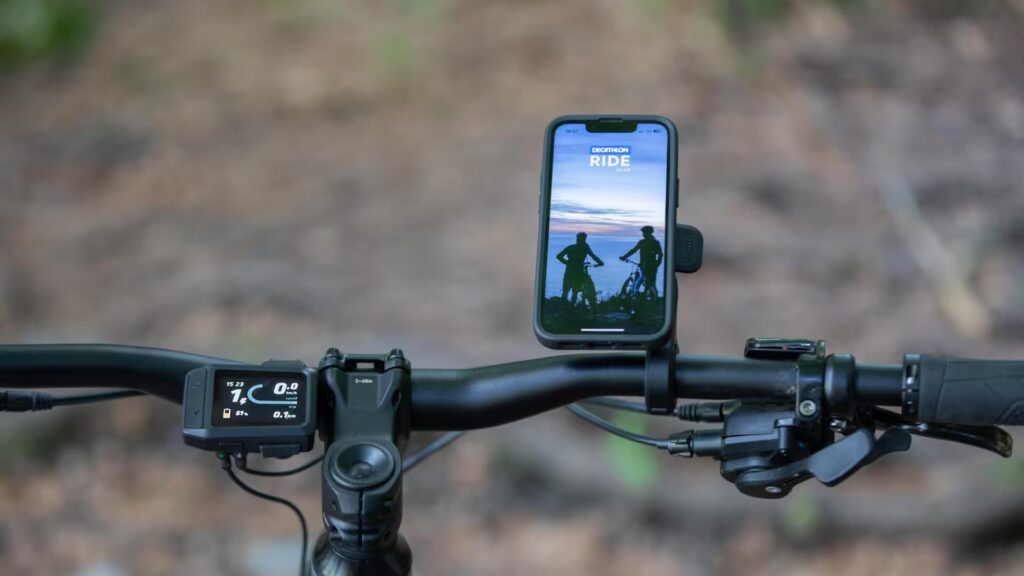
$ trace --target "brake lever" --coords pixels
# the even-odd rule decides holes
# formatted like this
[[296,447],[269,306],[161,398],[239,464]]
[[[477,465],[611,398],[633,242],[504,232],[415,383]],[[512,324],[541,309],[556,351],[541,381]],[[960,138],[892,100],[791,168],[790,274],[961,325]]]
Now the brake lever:
[[898,414],[879,408],[873,408],[870,413],[874,420],[890,428],[898,428],[919,436],[955,442],[983,449],[1007,458],[1012,455],[1013,447],[1013,439],[1006,431],[995,426],[977,426],[942,424],[908,421]]
[[873,428],[863,428],[801,460],[775,468],[748,471],[740,474],[734,483],[742,493],[756,497],[774,499],[786,496],[794,486],[812,477],[827,486],[835,486],[865,465],[888,453],[908,450],[912,441],[909,432],[898,427],[888,428],[876,441]]

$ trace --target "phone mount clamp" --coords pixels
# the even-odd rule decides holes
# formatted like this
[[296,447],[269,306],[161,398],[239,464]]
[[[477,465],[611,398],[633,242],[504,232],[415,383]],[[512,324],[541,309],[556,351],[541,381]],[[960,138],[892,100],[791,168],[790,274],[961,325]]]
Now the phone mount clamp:
[[[678,353],[678,348],[675,330],[675,319],[673,319],[670,339],[660,347],[647,350],[645,362],[645,401],[648,414],[667,415],[672,413],[676,406],[675,381],[675,360]],[[673,245],[673,268],[676,273],[695,273],[701,268],[703,259],[703,235],[696,227],[683,224],[676,224]],[[678,290],[677,283],[674,279],[669,285],[671,298],[678,299]]]

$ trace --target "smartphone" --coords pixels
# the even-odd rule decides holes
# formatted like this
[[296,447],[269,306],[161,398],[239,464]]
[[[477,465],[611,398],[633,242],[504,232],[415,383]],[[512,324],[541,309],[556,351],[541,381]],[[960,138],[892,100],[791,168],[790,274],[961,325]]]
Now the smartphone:
[[673,330],[676,304],[672,254],[677,208],[677,132],[672,122],[660,116],[566,116],[555,119],[547,129],[541,191],[539,241],[534,328],[540,343],[552,348],[655,348],[667,342]]

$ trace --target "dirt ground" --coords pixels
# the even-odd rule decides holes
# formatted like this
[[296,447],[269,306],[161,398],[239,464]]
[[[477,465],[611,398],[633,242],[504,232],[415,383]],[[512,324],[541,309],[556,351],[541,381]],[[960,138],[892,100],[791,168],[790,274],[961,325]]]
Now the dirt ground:
[[[871,362],[897,362],[905,351],[1024,359],[1024,1],[858,0],[743,2],[390,0],[382,3],[329,0],[97,0],[95,36],[76,60],[28,64],[0,73],[0,340],[8,343],[94,341],[155,345],[247,360],[293,357],[314,363],[328,346],[367,353],[401,347],[417,367],[463,367],[545,355],[531,332],[537,196],[543,127],[564,113],[660,113],[680,127],[681,219],[704,230],[705,269],[680,280],[679,342],[686,353],[738,354],[747,336],[807,336]],[[780,503],[746,499],[719,477],[715,463],[635,455],[561,412],[469,435],[408,477],[403,531],[413,548],[417,575],[940,574],[972,576],[1024,573],[1024,465],[963,447],[919,439],[911,453],[887,458],[834,490],[808,484]],[[0,560],[6,573],[92,576],[292,573],[298,538],[294,517],[233,488],[210,456],[182,445],[176,407],[153,398],[0,419]],[[319,530],[319,479],[313,474],[257,485],[296,499]]]

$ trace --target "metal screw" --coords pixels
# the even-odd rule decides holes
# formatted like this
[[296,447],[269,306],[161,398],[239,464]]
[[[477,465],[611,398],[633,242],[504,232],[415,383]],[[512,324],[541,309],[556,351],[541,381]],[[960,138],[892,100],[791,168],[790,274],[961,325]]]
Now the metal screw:
[[780,487],[776,486],[768,486],[766,487],[765,488],[765,492],[769,494],[775,495],[779,494],[783,491]]
[[372,476],[375,471],[373,466],[365,462],[357,462],[350,467],[349,474],[353,477],[359,480],[364,480]]
[[806,417],[810,417],[817,413],[818,408],[816,403],[812,400],[805,400],[799,403],[799,410],[800,414]]

